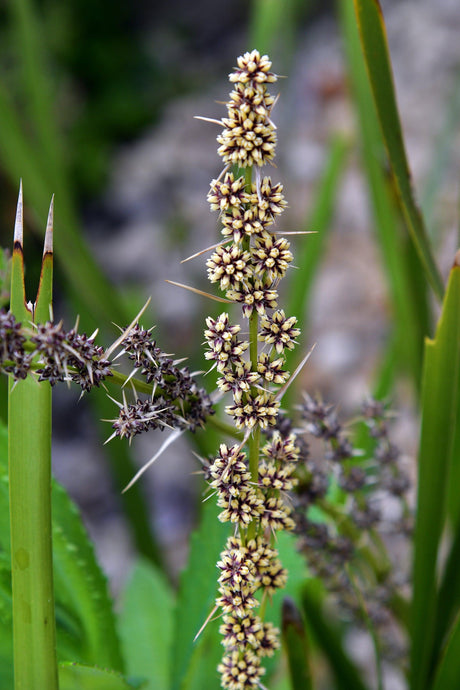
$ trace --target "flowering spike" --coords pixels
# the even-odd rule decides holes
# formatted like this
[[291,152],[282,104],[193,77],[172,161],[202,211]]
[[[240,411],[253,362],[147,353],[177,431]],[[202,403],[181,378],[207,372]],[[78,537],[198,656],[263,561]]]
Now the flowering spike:
[[[226,103],[227,117],[222,118],[223,132],[217,137],[218,151],[226,166],[218,179],[212,180],[207,198],[212,211],[218,211],[224,239],[206,262],[210,282],[219,286],[226,299],[241,307],[242,317],[248,320],[247,339],[241,340],[242,327],[231,321],[228,311],[206,319],[206,359],[211,360],[219,375],[217,386],[221,394],[231,394],[234,402],[225,408],[243,439],[231,448],[222,443],[216,458],[204,467],[204,474],[222,511],[218,520],[232,523],[238,536],[230,537],[217,565],[221,572],[216,606],[222,610],[223,623],[220,628],[226,653],[219,667],[222,687],[240,690],[262,686],[260,678],[263,673],[261,657],[272,654],[278,646],[277,631],[254,612],[255,608],[285,584],[288,572],[280,565],[275,547],[276,531],[292,529],[291,508],[282,497],[296,482],[291,476],[298,456],[294,435],[284,442],[275,441],[270,452],[260,448],[261,431],[267,431],[276,424],[282,394],[298,374],[310,353],[291,377],[284,369],[285,352],[294,348],[299,332],[296,318],[277,308],[279,283],[293,259],[288,241],[272,227],[286,206],[282,185],[273,183],[260,169],[267,163],[274,164],[276,133],[271,113],[276,100],[268,91],[268,86],[276,80],[269,58],[254,50],[238,57],[236,70],[229,77],[233,88]],[[244,176],[229,170],[231,165],[244,170]],[[259,341],[264,341],[264,351],[259,352]],[[254,596],[261,589],[261,597]]]

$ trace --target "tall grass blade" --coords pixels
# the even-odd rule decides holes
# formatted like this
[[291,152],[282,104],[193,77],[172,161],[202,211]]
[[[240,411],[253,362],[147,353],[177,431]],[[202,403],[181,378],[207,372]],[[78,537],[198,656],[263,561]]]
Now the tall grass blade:
[[291,688],[294,690],[313,690],[313,680],[309,664],[309,648],[308,641],[302,617],[294,602],[290,598],[285,598],[283,602],[282,623],[282,635],[283,645],[287,655]]
[[339,2],[338,7],[344,39],[344,45],[362,142],[362,156],[371,200],[376,232],[379,242],[392,303],[394,332],[390,346],[392,353],[386,360],[390,367],[385,367],[385,380],[389,383],[398,367],[412,376],[416,390],[419,385],[422,362],[424,336],[429,334],[430,319],[427,305],[426,290],[423,285],[419,288],[418,274],[422,268],[418,266],[413,267],[411,244],[402,223],[395,194],[384,168],[384,152],[381,132],[367,76],[352,4],[348,2]]
[[460,384],[460,253],[457,253],[455,264],[450,273],[446,296],[434,340],[426,340],[422,395],[422,421],[419,460],[419,477],[413,582],[411,670],[411,690],[421,690],[428,687],[428,675],[434,642],[437,599],[436,569],[440,542],[447,512],[449,495],[453,498],[453,491],[457,492],[459,474]]
[[460,654],[460,614],[458,614],[449,637],[446,644],[431,690],[446,690],[460,687],[460,666],[459,662]]
[[443,282],[433,256],[426,232],[423,219],[415,201],[410,172],[404,146],[400,121],[397,107],[383,15],[378,0],[353,0],[364,55],[375,104],[397,191],[412,239],[432,288],[437,298],[441,301],[444,290]]
[[170,650],[172,639],[173,605],[173,594],[163,575],[146,560],[138,560],[123,594],[123,606],[119,618],[120,623],[119,628],[122,641],[127,673],[131,675],[146,678],[144,690],[169,690],[170,666]]
[[[228,526],[218,521],[217,517],[219,510],[210,500],[203,504],[200,527],[192,536],[189,560],[186,569],[182,572],[175,613],[171,666],[171,679],[170,690],[188,690],[194,686],[194,674],[200,666],[200,658],[209,656],[209,642],[220,647],[217,636],[210,640],[204,631],[194,644],[193,640],[213,608],[217,590],[215,580],[216,563],[225,545],[225,540],[228,533]],[[217,684],[217,674],[213,667],[212,672]]]

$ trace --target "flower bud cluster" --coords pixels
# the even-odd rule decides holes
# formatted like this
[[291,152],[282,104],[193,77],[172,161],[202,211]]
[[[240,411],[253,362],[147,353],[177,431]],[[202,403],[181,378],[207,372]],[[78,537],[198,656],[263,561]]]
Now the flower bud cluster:
[[[370,399],[363,404],[361,418],[368,430],[373,451],[370,458],[354,448],[333,406],[305,394],[300,412],[306,434],[321,439],[325,446],[325,453],[319,458],[308,456],[302,465],[298,463],[294,519],[300,550],[305,556],[310,572],[320,579],[341,610],[357,624],[367,626],[366,617],[370,618],[384,653],[389,658],[394,656],[394,640],[398,639],[400,650],[405,646],[395,635],[395,622],[391,612],[391,602],[408,577],[395,565],[375,573],[363,556],[363,551],[369,553],[379,541],[395,535],[400,539],[407,539],[412,523],[412,516],[406,496],[411,484],[401,465],[400,451],[389,438],[389,420],[391,416],[383,402]],[[332,477],[346,496],[340,504],[335,501],[329,521],[318,523],[311,520],[308,510],[317,505],[324,514],[328,514],[328,494]],[[287,418],[283,426],[289,431]],[[366,613],[362,607],[363,599],[366,603]],[[357,586],[361,596],[356,596]]]
[[194,430],[204,425],[205,418],[213,413],[211,400],[204,389],[199,388],[187,367],[179,368],[171,356],[163,352],[152,337],[152,329],[145,330],[137,323],[127,331],[122,343],[123,348],[120,354],[125,354],[134,366],[129,378],[136,390],[137,379],[132,376],[138,373],[144,381],[152,386],[152,393],[147,397],[138,397],[134,403],[128,405],[125,399],[119,404],[120,410],[118,418],[113,420],[114,435],[131,439],[136,435],[148,430],[169,428]]
[[[227,103],[227,117],[222,119],[223,131],[217,138],[219,154],[227,166],[219,178],[212,181],[208,198],[212,210],[219,212],[223,239],[207,262],[208,280],[218,286],[228,300],[239,306],[247,325],[244,329],[237,323],[232,323],[228,312],[206,319],[206,358],[218,371],[217,385],[222,393],[232,394],[232,403],[225,408],[237,428],[245,433],[243,444],[229,446],[221,444],[218,455],[205,469],[205,475],[221,509],[219,520],[234,524],[237,536],[230,537],[217,565],[221,572],[216,607],[222,611],[223,622],[220,628],[226,653],[219,667],[222,687],[237,690],[261,686],[262,658],[273,653],[278,646],[276,629],[255,612],[261,601],[286,584],[287,573],[280,563],[274,544],[276,531],[294,528],[291,509],[283,497],[296,484],[293,475],[300,454],[294,433],[284,438],[275,430],[264,446],[260,447],[260,432],[275,428],[280,408],[278,388],[287,383],[289,374],[284,368],[286,351],[293,349],[300,332],[296,325],[297,320],[278,308],[278,286],[292,261],[289,242],[273,232],[273,225],[286,206],[282,185],[260,175],[260,167],[275,158],[276,130],[270,118],[275,99],[266,88],[276,80],[269,59],[254,50],[238,58],[236,71],[229,75],[233,88]],[[251,176],[251,166],[256,166],[255,181]]]
[[[206,392],[198,386],[187,367],[179,368],[174,360],[159,348],[149,332],[136,325],[127,330],[122,342],[123,349],[120,354],[125,354],[130,362],[134,362],[134,373],[139,373],[151,394],[145,399],[139,396],[131,405],[124,398],[117,418],[113,420],[114,436],[131,438],[141,432],[156,428],[176,428],[193,430],[203,425],[206,417],[212,413],[212,403]],[[51,322],[25,327],[15,319],[12,313],[0,310],[0,371],[11,376],[16,380],[25,379],[29,374],[37,377],[39,381],[48,381],[53,386],[58,382],[75,382],[85,391],[90,391],[94,386],[99,387],[107,377],[114,377],[114,363],[106,357],[106,351],[95,343],[95,334],[89,337],[85,333],[79,334],[75,328],[65,332],[62,322],[57,323]],[[131,375],[130,379],[135,387],[135,380]]]
[[57,324],[50,322],[38,325],[32,324],[29,329],[18,323],[12,313],[1,310],[0,315],[0,370],[16,379],[25,379],[31,371],[38,375],[38,381],[49,381],[52,386],[61,381],[74,381],[86,392],[94,386],[99,386],[103,380],[112,374],[110,361],[106,359],[104,349],[96,345],[93,336],[89,337],[85,334],[78,334],[75,328],[66,333],[61,322]]

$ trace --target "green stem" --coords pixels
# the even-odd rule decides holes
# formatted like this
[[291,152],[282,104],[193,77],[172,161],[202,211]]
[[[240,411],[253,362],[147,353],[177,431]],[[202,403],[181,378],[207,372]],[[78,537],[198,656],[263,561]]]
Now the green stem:
[[[51,387],[48,381],[40,383],[29,377],[23,381],[9,382],[8,410],[8,442],[13,622],[14,670],[15,690],[58,690],[53,579],[51,510]],[[11,293],[11,311],[19,321],[26,321],[32,316],[25,305],[23,252],[15,243],[12,264]],[[51,302],[52,278],[52,254],[46,253],[43,260],[35,315],[40,322],[46,320]],[[22,219],[22,207],[18,217]]]
[[8,414],[9,436],[9,473],[12,577],[15,690],[58,690],[56,651],[52,559],[51,510],[51,414],[46,415],[46,408],[51,407],[51,388],[48,382],[38,383],[31,379],[17,382],[15,389],[10,381]]

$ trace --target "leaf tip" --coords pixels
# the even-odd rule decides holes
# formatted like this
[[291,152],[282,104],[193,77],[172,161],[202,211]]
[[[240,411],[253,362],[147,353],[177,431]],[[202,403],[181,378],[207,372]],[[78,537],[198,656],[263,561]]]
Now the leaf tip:
[[43,254],[44,255],[48,253],[52,254],[53,250],[53,235],[54,213],[54,193],[53,195],[50,204],[45,235]]
[[20,249],[22,252],[23,244],[23,191],[22,180],[21,178],[20,183],[16,213],[14,232],[14,247]]

